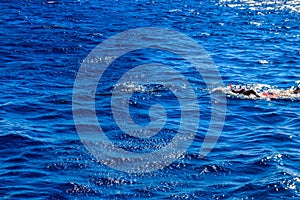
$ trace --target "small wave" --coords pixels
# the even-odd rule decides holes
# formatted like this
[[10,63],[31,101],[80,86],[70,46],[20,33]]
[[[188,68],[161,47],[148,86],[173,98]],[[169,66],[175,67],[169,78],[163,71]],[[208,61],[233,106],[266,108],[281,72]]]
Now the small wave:
[[146,90],[145,86],[137,84],[138,83],[132,82],[127,82],[123,83],[119,83],[114,85],[114,89],[116,89],[121,92],[145,92]]
[[8,133],[10,134],[0,135],[0,139],[2,142],[0,145],[0,149],[14,148],[19,147],[34,145],[39,145],[44,144],[42,141],[35,139],[27,135],[23,134],[23,135],[15,133]]
[[95,190],[89,186],[88,185],[84,185],[77,183],[73,182],[69,182],[71,183],[68,183],[61,186],[65,188],[65,192],[68,194],[83,195],[95,196],[93,195],[99,195],[102,193],[99,191]]
[[168,11],[171,13],[175,12],[179,12],[177,13],[181,12],[183,11],[180,9],[172,9]]
[[228,173],[229,171],[229,170],[222,166],[216,165],[217,164],[214,164],[210,165],[205,165],[201,167],[198,168],[198,167],[195,169],[200,171],[200,174],[206,174],[221,173]]
[[268,64],[270,62],[267,60],[259,60],[258,62],[261,64]]

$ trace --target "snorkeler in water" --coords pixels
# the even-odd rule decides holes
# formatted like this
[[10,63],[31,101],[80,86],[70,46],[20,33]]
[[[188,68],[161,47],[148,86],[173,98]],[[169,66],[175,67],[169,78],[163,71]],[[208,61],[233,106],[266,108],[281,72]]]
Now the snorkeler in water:
[[293,86],[291,89],[289,89],[285,90],[278,94],[273,94],[272,92],[264,93],[259,93],[256,91],[252,89],[246,90],[248,89],[243,88],[238,90],[233,89],[232,84],[230,84],[230,90],[234,93],[242,94],[247,96],[254,95],[257,97],[277,98],[279,97],[288,95],[293,94],[300,94],[300,81],[295,82],[298,83],[298,86],[294,88]]

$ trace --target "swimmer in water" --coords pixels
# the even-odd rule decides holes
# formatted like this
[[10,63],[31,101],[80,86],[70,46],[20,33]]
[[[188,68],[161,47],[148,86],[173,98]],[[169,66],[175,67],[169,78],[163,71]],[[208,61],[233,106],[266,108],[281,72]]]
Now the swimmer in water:
[[278,94],[268,93],[259,93],[256,91],[252,89],[247,90],[244,88],[243,88],[239,90],[234,90],[232,86],[232,84],[230,84],[230,90],[234,93],[242,94],[248,96],[252,95],[251,94],[257,97],[277,98],[279,97],[286,96],[292,94],[300,94],[300,81],[295,82],[298,83],[298,86],[295,88],[288,89]]
[[232,86],[232,84],[230,84],[230,88],[233,93],[244,94],[242,95],[250,96],[252,94],[256,96],[257,97],[261,97],[255,90],[251,89],[247,90],[244,88],[243,88],[239,90],[234,90]]

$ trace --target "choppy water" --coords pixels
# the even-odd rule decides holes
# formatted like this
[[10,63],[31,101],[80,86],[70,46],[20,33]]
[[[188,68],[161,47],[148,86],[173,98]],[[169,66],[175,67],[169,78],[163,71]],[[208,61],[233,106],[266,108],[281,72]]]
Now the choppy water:
[[[251,84],[264,84],[280,88],[289,88],[299,79],[300,59],[300,1],[232,1],[228,0],[180,1],[97,1],[91,0],[71,1],[1,1],[0,6],[0,44],[0,90],[0,153],[0,197],[6,199],[22,199],[26,198],[47,199],[82,199],[86,198],[113,199],[168,199],[298,199],[300,190],[300,142],[299,138],[300,108],[299,101],[269,101],[258,99],[227,98],[227,111],[224,129],[215,148],[202,160],[197,156],[209,123],[210,104],[209,93],[199,75],[189,68],[181,73],[188,76],[197,94],[201,113],[200,127],[194,140],[185,157],[167,167],[154,172],[143,174],[129,174],[111,169],[97,161],[86,149],[80,140],[74,124],[72,112],[72,92],[76,74],[84,58],[102,41],[120,32],[133,28],[149,26],[168,28],[185,34],[197,41],[210,55],[221,73],[225,86],[230,83],[242,85]],[[111,121],[111,114],[106,105],[112,89],[124,68],[149,61],[167,64],[179,69],[187,63],[172,54],[158,51],[136,51],[117,61],[119,68],[106,85],[99,85],[96,93],[98,117],[107,132],[108,137],[127,150],[138,152],[155,151],[166,145],[175,134],[180,120],[177,100],[164,88],[148,85],[140,86],[126,85],[123,91],[128,92],[133,88],[136,92],[132,99],[132,115],[136,123],[147,124],[149,120],[147,108],[160,99],[168,112],[169,128],[156,137],[143,143],[122,135]]]

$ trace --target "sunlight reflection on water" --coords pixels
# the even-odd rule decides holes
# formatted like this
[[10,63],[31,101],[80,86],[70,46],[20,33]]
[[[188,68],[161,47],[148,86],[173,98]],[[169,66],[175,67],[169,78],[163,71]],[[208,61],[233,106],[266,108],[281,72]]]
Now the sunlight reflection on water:
[[271,10],[269,11],[278,10],[289,10],[293,12],[300,12],[300,0],[267,0],[263,1],[251,0],[238,0],[240,1],[232,0],[220,0],[221,5],[222,4],[226,4],[229,7],[237,7],[241,9],[244,9],[248,8],[251,10]]

